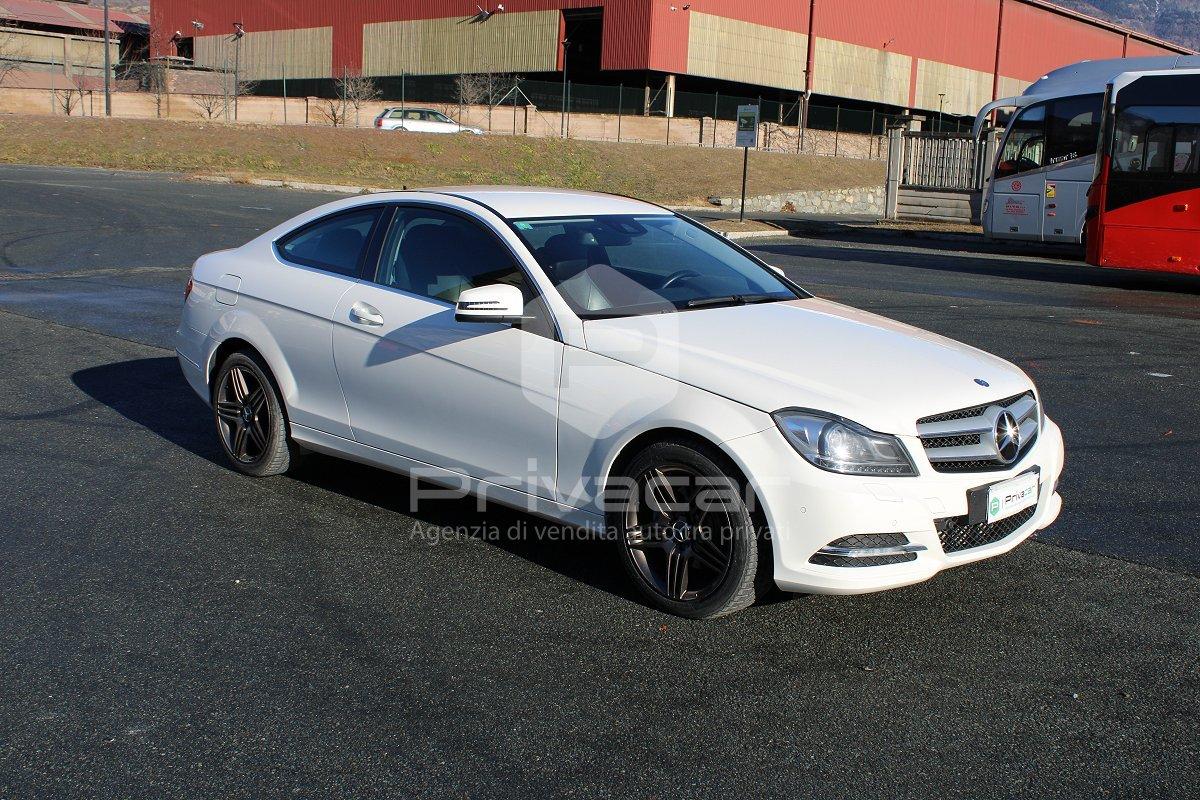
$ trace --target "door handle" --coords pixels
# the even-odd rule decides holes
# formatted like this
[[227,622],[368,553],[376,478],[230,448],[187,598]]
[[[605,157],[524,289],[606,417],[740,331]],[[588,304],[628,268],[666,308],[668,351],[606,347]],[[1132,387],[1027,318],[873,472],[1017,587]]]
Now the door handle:
[[375,327],[384,325],[384,318],[380,312],[371,305],[361,302],[356,302],[350,307],[349,314],[351,321],[363,325]]

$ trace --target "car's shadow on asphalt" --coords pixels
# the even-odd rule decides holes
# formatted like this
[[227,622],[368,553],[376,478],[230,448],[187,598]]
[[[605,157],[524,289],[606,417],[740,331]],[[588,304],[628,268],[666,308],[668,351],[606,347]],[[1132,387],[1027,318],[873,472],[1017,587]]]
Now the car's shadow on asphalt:
[[[829,237],[819,239],[796,237],[783,244],[765,244],[752,246],[755,253],[846,262],[860,262],[964,274],[1017,279],[1107,289],[1166,292],[1188,295],[1200,295],[1200,277],[1182,274],[1096,268],[1079,261],[1057,260],[1017,260],[1014,255],[1045,257],[1045,254],[1016,252],[996,253],[966,252],[970,244],[919,241],[871,240]],[[929,248],[943,251],[939,258],[930,258]],[[897,249],[896,244],[921,248],[917,250]]]
[[[447,541],[466,537],[479,539],[511,554],[592,587],[640,603],[625,582],[622,567],[611,542],[491,502],[481,511],[475,497],[422,498],[417,511],[411,510],[414,482],[410,477],[320,454],[307,454],[294,465],[284,480],[295,481],[300,492],[308,485],[397,514],[397,529],[413,520],[419,527],[423,542]],[[116,362],[75,372],[71,377],[74,384],[92,398],[167,441],[226,469],[227,463],[212,426],[211,413],[186,382],[175,358],[163,357]],[[230,478],[241,477],[230,468]],[[422,488],[436,488],[423,483]]]

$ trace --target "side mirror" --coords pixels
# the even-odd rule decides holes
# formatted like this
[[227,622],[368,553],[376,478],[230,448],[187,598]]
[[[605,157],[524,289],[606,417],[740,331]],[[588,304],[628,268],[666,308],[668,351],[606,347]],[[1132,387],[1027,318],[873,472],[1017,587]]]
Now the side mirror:
[[461,322],[500,323],[513,323],[530,318],[524,314],[524,300],[521,290],[517,287],[505,284],[494,284],[465,290],[460,295],[455,308],[455,320]]

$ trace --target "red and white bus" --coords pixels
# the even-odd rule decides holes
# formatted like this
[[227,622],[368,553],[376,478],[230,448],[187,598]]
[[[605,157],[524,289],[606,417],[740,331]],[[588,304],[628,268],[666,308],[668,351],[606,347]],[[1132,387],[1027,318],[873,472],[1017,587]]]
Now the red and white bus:
[[975,119],[974,135],[978,139],[996,109],[1013,109],[986,182],[981,218],[985,235],[991,239],[1012,239],[1079,244],[1083,239],[1087,192],[1097,175],[1097,146],[1100,141],[1106,90],[1120,77],[1136,73],[1200,70],[1199,56],[1165,56],[1085,61],[1059,68],[1030,85],[1022,95],[995,100],[982,108]]
[[1126,72],[1115,77],[1106,88],[1095,178],[1088,193],[1085,229],[1086,257],[1089,264],[1106,267],[1200,274],[1200,69]]

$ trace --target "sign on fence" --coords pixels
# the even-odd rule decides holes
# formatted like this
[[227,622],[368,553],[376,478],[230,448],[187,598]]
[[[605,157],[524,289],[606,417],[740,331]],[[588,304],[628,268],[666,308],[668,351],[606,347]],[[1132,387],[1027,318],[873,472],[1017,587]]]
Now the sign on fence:
[[739,105],[737,111],[736,147],[745,148],[756,148],[758,144],[758,137],[760,110],[759,105]]

